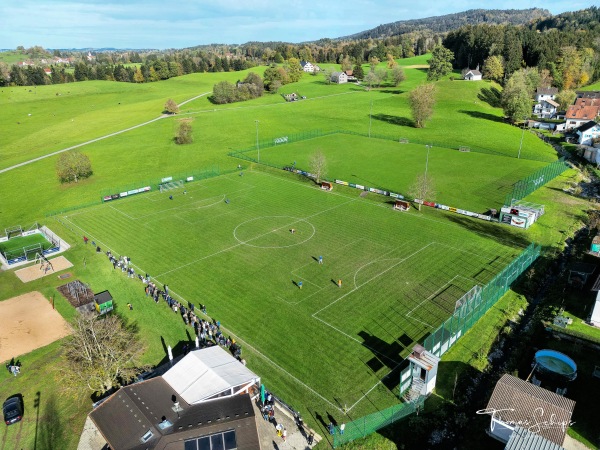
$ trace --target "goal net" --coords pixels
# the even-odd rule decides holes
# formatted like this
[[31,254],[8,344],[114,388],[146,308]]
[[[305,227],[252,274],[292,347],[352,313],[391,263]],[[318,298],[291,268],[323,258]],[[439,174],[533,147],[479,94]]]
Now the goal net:
[[173,189],[177,189],[183,187],[184,183],[182,179],[177,181],[172,181],[160,184],[159,185],[159,191],[161,192],[168,191]]
[[482,286],[476,285],[456,301],[454,314],[455,316],[464,317],[481,303],[481,298]]
[[16,226],[8,228],[5,229],[5,233],[7,238],[10,239],[10,238],[20,236],[23,232],[23,228],[19,225]]

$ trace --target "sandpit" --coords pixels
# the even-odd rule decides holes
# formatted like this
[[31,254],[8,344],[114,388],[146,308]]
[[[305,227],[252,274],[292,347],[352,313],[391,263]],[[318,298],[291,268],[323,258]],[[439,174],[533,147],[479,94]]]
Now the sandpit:
[[51,303],[39,292],[35,291],[0,302],[0,363],[14,358],[16,359],[20,356],[40,347],[47,345],[69,334],[70,330],[66,322],[58,312],[52,308]]
[[52,264],[46,269],[46,263],[37,264],[15,271],[15,273],[23,283],[26,283],[55,273],[73,266],[74,265],[63,256],[59,256],[48,260]]

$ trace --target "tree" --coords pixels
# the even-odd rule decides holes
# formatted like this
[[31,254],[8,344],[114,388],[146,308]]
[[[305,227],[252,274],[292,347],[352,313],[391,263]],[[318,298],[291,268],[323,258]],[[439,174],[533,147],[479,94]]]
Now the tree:
[[398,64],[395,60],[393,55],[390,53],[388,53],[387,56],[387,67],[388,69],[392,69],[398,66]]
[[525,74],[523,71],[519,70],[512,75],[507,81],[501,96],[501,102],[505,115],[513,124],[529,116],[531,112],[531,103],[529,89],[527,85],[527,79]]
[[61,371],[61,384],[69,391],[85,391],[103,394],[113,388],[132,380],[145,369],[136,367],[137,361],[145,349],[142,343],[137,337],[135,328],[128,326],[115,314],[100,316],[89,313],[75,315],[75,322],[72,327],[73,334],[63,342],[67,367]]
[[485,60],[482,69],[484,78],[500,83],[502,82],[504,75],[504,62],[502,57],[498,55],[492,55]]
[[179,124],[177,134],[175,138],[175,142],[180,145],[185,144],[189,144],[193,142],[192,129],[192,124],[191,126],[192,119],[187,118],[179,120]]
[[353,67],[352,66],[349,55],[345,55],[342,60],[341,63],[341,71],[346,72],[344,71],[349,70]]
[[[426,173],[418,175],[414,182],[408,190],[408,194],[414,199],[418,199],[424,201],[433,201],[435,197],[435,190],[433,181],[431,177],[428,177]],[[421,211],[421,205],[422,204],[418,203],[418,210]]]
[[286,69],[288,76],[291,82],[295,82],[299,81],[304,73],[301,64],[300,66],[300,61],[296,58],[289,58]]
[[425,122],[430,119],[433,113],[433,108],[435,104],[435,99],[436,89],[434,84],[423,84],[411,91],[409,98],[409,102],[416,128],[425,127]]
[[361,65],[359,64],[355,64],[353,68],[353,76],[355,77],[359,80],[363,80],[364,78],[364,71]]
[[375,71],[376,84],[379,86],[386,80],[388,76],[388,72],[387,69],[383,68],[376,68]]
[[317,184],[320,184],[322,179],[326,177],[327,167],[325,155],[323,153],[319,148],[316,152],[309,157],[309,170],[314,176]]
[[427,76],[427,80],[438,80],[452,71],[452,63],[454,59],[454,53],[450,50],[440,45],[433,50],[431,59],[429,61],[429,68]]
[[168,99],[166,103],[165,102],[164,112],[168,114],[175,114],[179,113],[179,108],[175,101],[171,99]]
[[74,181],[77,182],[83,178],[87,178],[93,174],[91,163],[89,157],[86,155],[73,150],[72,152],[63,152],[58,159],[56,166],[56,172],[58,177],[61,182],[66,183]]
[[397,65],[393,67],[391,77],[395,87],[396,86],[397,86],[406,79],[403,69],[399,66]]
[[572,90],[563,90],[556,95],[556,100],[560,106],[560,110],[565,111],[569,106],[573,104],[576,98],[576,93]]

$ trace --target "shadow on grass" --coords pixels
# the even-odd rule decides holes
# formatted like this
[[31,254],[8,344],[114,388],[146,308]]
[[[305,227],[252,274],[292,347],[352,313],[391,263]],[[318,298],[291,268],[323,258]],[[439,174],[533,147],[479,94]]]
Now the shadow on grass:
[[492,121],[500,123],[504,123],[503,117],[499,117],[492,114],[485,113],[478,111],[472,111],[460,110],[459,112],[470,116],[474,118],[483,119]]
[[466,216],[452,214],[448,214],[447,217],[449,221],[463,227],[469,231],[487,235],[495,241],[507,241],[523,248],[527,247],[530,243],[526,237],[512,232],[509,226],[493,222],[471,219]]
[[490,88],[482,88],[478,95],[478,99],[489,104],[490,106],[495,107],[501,107],[501,93],[495,86]]
[[43,408],[39,425],[39,429],[38,438],[36,442],[36,449],[55,449],[59,448],[64,439],[65,429],[65,425],[61,419],[61,415],[58,409],[55,395],[51,393],[43,405]]
[[389,114],[377,114],[373,115],[373,119],[381,121],[386,122],[393,125],[411,127],[415,127],[415,122],[411,119],[404,117],[388,115]]

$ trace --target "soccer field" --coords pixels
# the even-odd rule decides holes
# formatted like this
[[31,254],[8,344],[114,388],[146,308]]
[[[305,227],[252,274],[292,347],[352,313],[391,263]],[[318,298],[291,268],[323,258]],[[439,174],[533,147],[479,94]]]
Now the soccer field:
[[[20,236],[12,238],[7,241],[0,243],[0,252],[7,256],[7,260],[13,258],[23,255],[23,248],[34,249],[37,244],[39,244],[43,250],[50,249],[53,245],[43,234],[37,233],[36,233],[25,236]],[[37,253],[33,250],[27,254],[28,259],[33,259]]]
[[[475,285],[484,285],[522,250],[516,246],[413,211],[402,213],[392,210],[391,205],[376,203],[359,197],[357,191],[338,189],[328,193],[287,173],[275,175],[258,171],[222,176],[185,185],[187,194],[182,189],[144,194],[82,210],[64,216],[62,220],[113,253],[129,256],[137,270],[166,285],[182,300],[206,305],[209,316],[221,321],[227,331],[263,357],[250,367],[263,375],[274,367],[286,374],[290,385],[301,383],[327,404],[353,408],[372,401],[391,401],[386,387],[397,385],[398,379],[382,380],[399,364],[412,348],[454,312],[456,300]],[[138,282],[132,280],[132,289],[138,289]]]
[[[405,144],[390,140],[339,133],[260,149],[260,162],[280,167],[291,166],[296,161],[296,168],[310,172],[309,158],[318,150],[322,151],[327,161],[327,178],[331,180],[338,179],[351,183],[396,192],[406,196],[417,176],[423,174],[427,163],[428,177],[433,184],[436,194],[434,199],[426,199],[450,206],[485,214],[490,209],[499,209],[504,203],[506,195],[510,193],[515,183],[549,163],[516,158],[501,154],[481,153],[475,151],[463,152],[453,149],[432,146],[428,149],[425,145],[412,143]],[[258,151],[252,150],[243,153],[246,157],[258,159]]]

